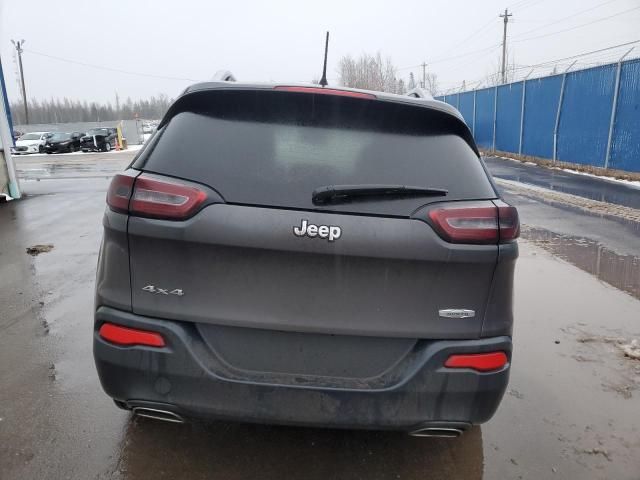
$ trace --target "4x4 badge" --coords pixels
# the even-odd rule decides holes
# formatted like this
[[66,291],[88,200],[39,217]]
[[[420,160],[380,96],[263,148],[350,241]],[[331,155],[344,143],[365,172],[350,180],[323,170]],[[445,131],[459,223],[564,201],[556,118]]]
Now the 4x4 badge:
[[183,296],[184,294],[183,289],[174,289],[172,290],[155,287],[154,285],[148,285],[144,287],[143,286],[142,290],[150,293],[165,295],[170,295]]
[[337,226],[320,225],[310,224],[307,220],[303,219],[300,227],[293,227],[293,234],[299,237],[307,236],[311,238],[317,237],[327,239],[330,243],[340,238],[342,233],[341,227]]

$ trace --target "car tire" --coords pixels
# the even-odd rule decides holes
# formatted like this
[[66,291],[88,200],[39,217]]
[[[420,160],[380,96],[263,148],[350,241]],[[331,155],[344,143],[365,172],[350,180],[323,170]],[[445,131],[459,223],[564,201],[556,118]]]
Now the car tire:
[[39,145],[38,150],[39,153],[44,153],[44,149],[43,145]]
[[109,152],[111,150],[111,146],[110,142],[105,142],[104,149],[105,152]]
[[69,153],[74,153],[76,150],[75,146],[73,144],[71,145],[70,145],[68,149]]

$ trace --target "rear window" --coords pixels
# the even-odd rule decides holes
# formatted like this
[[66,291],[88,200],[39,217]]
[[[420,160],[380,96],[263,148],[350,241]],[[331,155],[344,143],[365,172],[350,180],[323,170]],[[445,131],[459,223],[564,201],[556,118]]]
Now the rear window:
[[[164,127],[150,155],[145,155],[134,167],[203,183],[217,190],[228,203],[407,216],[422,205],[433,201],[496,198],[495,193],[475,152],[462,135],[465,127],[448,115],[421,107],[349,98],[282,92],[215,92],[206,97],[206,101],[186,103],[187,110],[176,113]],[[388,184],[448,189],[447,197],[379,198],[316,207],[311,200],[313,190],[323,185]]]

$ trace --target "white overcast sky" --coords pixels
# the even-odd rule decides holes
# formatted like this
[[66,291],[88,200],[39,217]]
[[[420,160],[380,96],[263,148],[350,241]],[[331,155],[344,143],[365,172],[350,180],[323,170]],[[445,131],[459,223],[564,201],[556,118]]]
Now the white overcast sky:
[[[410,71],[421,76],[421,68],[404,68],[426,61],[444,88],[477,81],[497,68],[503,24],[497,15],[509,6],[515,20],[508,25],[511,58],[516,65],[529,65],[640,39],[640,0],[505,0],[379,1],[323,0],[314,2],[275,0],[264,1],[128,0],[58,0],[0,0],[0,52],[10,99],[17,99],[19,95],[11,39],[25,39],[24,66],[28,98],[66,97],[83,100],[113,101],[116,90],[121,97],[143,98],[161,93],[174,97],[193,80],[207,80],[219,69],[229,69],[242,81],[307,82],[320,75],[325,31],[331,32],[328,72],[330,83],[337,84],[337,62],[342,55],[379,52],[391,57],[401,76],[407,79]],[[98,69],[62,61],[44,55],[130,72],[178,78],[164,79]],[[623,49],[580,59],[583,62],[605,60],[622,53]],[[477,54],[454,58],[478,50]],[[640,43],[635,50],[640,55]]]

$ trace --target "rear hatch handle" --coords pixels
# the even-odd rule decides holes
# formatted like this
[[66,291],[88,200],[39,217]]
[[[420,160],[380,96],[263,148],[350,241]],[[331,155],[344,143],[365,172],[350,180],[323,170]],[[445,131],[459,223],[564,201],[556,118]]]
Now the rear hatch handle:
[[365,200],[369,197],[389,196],[394,197],[429,196],[447,196],[448,190],[440,188],[393,185],[365,184],[360,185],[336,185],[322,186],[315,189],[312,194],[312,200],[314,204],[338,203],[348,201],[352,198],[358,197],[359,200]]

